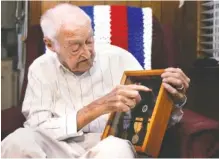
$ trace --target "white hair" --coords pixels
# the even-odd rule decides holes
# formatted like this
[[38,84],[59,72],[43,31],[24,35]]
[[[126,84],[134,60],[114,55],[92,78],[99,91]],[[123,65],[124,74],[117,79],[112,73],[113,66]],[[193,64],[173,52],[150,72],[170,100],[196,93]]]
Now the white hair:
[[81,9],[79,7],[72,5],[68,3],[62,3],[46,11],[42,16],[40,20],[40,23],[42,31],[44,35],[44,37],[48,37],[50,39],[54,42],[56,41],[56,36],[61,26],[70,22],[79,23],[80,23],[77,16],[78,14],[83,15],[88,19],[91,21],[90,17]]

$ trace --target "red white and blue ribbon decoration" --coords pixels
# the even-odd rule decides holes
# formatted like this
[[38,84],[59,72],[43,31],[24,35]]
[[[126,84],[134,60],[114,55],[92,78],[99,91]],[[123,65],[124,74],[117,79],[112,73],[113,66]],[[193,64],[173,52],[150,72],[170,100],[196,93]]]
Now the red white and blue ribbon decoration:
[[95,6],[85,6],[81,7],[90,17],[92,21],[92,25],[94,32],[95,43],[102,44],[106,44],[106,43],[118,46],[123,48],[127,50],[132,53],[142,66],[143,68],[147,69],[151,69],[151,57],[152,35],[152,12],[151,8],[140,8],[136,7],[118,6],[100,5]]

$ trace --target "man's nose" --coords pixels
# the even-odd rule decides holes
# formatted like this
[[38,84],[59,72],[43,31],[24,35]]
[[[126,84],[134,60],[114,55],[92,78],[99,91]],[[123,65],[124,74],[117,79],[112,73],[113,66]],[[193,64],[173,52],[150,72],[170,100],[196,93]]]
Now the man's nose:
[[91,51],[89,51],[89,48],[85,45],[84,44],[83,51],[83,52],[81,56],[82,56],[86,59],[90,59],[91,57]]

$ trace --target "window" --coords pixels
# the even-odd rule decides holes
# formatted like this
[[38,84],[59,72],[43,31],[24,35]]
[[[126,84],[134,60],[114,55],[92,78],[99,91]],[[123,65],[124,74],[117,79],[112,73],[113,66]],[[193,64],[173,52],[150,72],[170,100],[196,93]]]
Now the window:
[[200,1],[198,5],[198,40],[197,38],[198,44],[198,54],[201,55],[202,55],[215,58],[218,62],[219,60],[219,1],[213,0],[209,1]]

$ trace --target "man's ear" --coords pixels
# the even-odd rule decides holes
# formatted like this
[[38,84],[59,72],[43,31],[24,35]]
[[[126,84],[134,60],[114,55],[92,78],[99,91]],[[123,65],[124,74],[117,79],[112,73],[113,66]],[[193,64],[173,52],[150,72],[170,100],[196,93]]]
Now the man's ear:
[[55,52],[56,50],[55,49],[55,45],[52,41],[52,39],[51,41],[48,37],[44,37],[43,40],[45,44],[51,51]]

